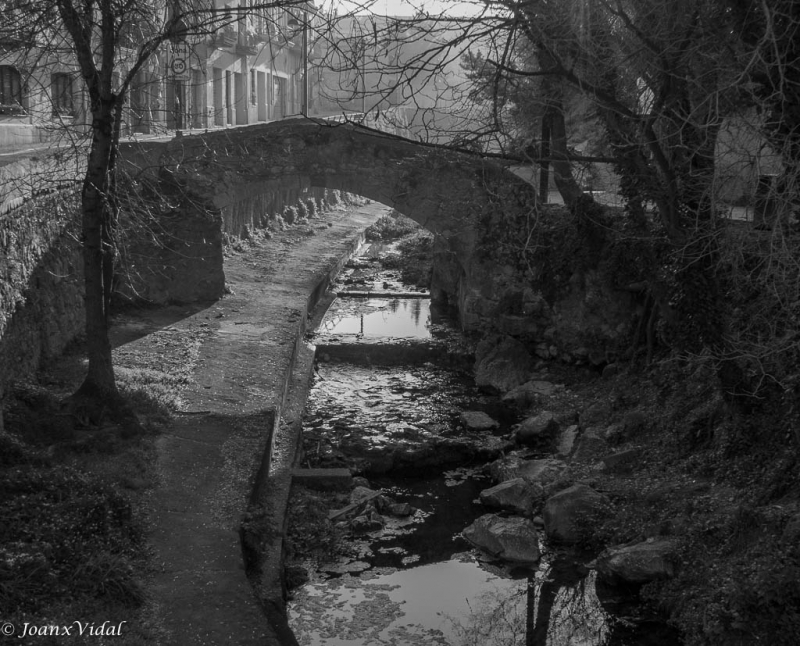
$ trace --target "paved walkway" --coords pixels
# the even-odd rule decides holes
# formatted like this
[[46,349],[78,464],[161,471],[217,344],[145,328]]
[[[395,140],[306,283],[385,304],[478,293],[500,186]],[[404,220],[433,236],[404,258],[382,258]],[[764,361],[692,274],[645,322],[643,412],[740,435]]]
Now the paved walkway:
[[[296,230],[285,231],[261,246],[226,259],[226,280],[234,293],[168,326],[176,333],[193,334],[200,330],[193,383],[185,394],[186,407],[170,431],[158,439],[158,464],[160,483],[152,498],[154,530],[151,538],[157,572],[153,578],[154,622],[162,636],[161,644],[237,644],[284,645],[294,640],[281,633],[273,618],[283,610],[278,589],[261,590],[271,606],[273,619],[269,621],[245,574],[239,531],[255,482],[275,412],[279,420],[307,319],[309,303],[321,295],[319,287],[338,268],[343,258],[354,249],[359,232],[387,209],[375,204],[344,213],[327,214],[312,222],[316,234],[304,236]],[[272,526],[282,528],[282,509],[273,509]],[[260,580],[268,586],[275,583],[274,571]],[[279,447],[283,461],[289,459],[283,447]],[[132,343],[147,343],[147,335]]]

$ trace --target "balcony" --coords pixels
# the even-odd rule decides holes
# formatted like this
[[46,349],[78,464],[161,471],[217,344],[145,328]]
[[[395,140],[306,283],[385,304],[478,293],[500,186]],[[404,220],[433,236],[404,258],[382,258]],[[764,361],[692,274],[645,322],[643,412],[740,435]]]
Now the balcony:
[[219,49],[230,48],[236,47],[239,39],[237,31],[230,29],[225,29],[217,32],[214,36],[213,46]]
[[27,115],[26,111],[24,107],[18,104],[0,104],[0,117],[22,117]]
[[278,30],[275,24],[269,23],[257,25],[252,37],[256,43],[262,44],[275,41],[278,37]]
[[0,48],[7,51],[11,51],[29,48],[35,45],[36,39],[34,35],[30,31],[16,28],[0,28]]
[[236,55],[243,56],[250,56],[258,54],[260,47],[254,36],[245,34],[240,34],[237,42],[234,47]]

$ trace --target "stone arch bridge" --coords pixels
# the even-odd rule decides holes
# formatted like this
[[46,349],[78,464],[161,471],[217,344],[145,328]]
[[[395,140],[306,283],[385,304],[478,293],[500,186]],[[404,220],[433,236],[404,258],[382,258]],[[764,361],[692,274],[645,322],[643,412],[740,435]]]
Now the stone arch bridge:
[[[590,288],[602,298],[601,290],[587,284],[582,272],[556,300],[531,284],[531,268],[523,269],[513,259],[528,242],[540,211],[535,188],[512,172],[508,164],[494,158],[424,144],[357,125],[303,118],[179,137],[167,142],[146,142],[126,145],[121,155],[131,177],[152,182],[160,194],[171,196],[172,211],[164,216],[165,222],[171,220],[172,240],[191,241],[176,252],[174,243],[163,244],[161,253],[174,255],[154,265],[163,265],[162,281],[145,280],[151,300],[175,300],[169,291],[179,284],[196,299],[219,296],[224,286],[222,271],[222,232],[241,236],[245,226],[256,227],[268,207],[266,196],[291,188],[300,193],[314,186],[354,193],[395,208],[435,234],[432,295],[457,307],[464,330],[487,329],[542,340],[545,330],[578,328],[585,312],[598,306],[587,302],[585,297]],[[193,268],[217,262],[221,280],[199,280]],[[595,338],[613,334],[614,320],[591,332]],[[559,347],[580,345],[581,340],[572,332],[567,332]],[[552,355],[554,338],[550,331],[548,345]]]
[[[253,229],[268,207],[264,196],[289,188],[300,192],[314,186],[351,192],[394,208],[435,234],[437,258],[433,293],[457,305],[466,328],[478,325],[473,301],[481,300],[473,282],[479,244],[486,241],[486,229],[498,213],[533,211],[538,207],[535,188],[512,173],[504,164],[493,158],[418,143],[401,137],[352,124],[310,119],[297,119],[179,137],[167,142],[146,142],[126,145],[122,152],[130,175],[158,182],[159,191],[177,196],[186,215],[218,217],[217,227],[234,236],[241,235],[246,225]],[[206,243],[215,244],[215,236],[205,236]]]

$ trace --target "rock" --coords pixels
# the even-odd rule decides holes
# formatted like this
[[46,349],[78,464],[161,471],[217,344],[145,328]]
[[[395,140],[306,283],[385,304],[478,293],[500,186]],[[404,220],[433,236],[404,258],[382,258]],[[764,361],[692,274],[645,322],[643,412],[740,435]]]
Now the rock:
[[553,495],[545,502],[543,514],[546,534],[549,539],[565,543],[578,543],[591,532],[591,525],[606,513],[610,503],[606,496],[585,485],[575,485]]
[[414,514],[415,510],[412,506],[407,503],[391,502],[385,505],[385,513],[397,517],[407,517]]
[[619,366],[615,363],[610,363],[605,366],[602,372],[602,377],[606,379],[614,378],[619,372]]
[[624,582],[638,584],[660,579],[672,578],[675,573],[675,566],[678,543],[675,538],[651,538],[633,545],[611,547],[602,552],[595,562],[595,567],[599,575],[607,581],[613,583]]
[[502,482],[518,478],[522,478],[530,482],[536,482],[544,487],[567,476],[568,472],[568,466],[564,461],[550,458],[534,460],[526,460],[512,454],[491,463],[488,467],[489,474],[498,482]]
[[378,493],[378,492],[365,486],[357,486],[353,488],[350,494],[350,503],[356,503],[368,498],[375,497]]
[[507,404],[511,404],[521,410],[527,409],[538,402],[539,398],[545,396],[549,396],[555,393],[559,388],[563,388],[563,386],[558,386],[549,381],[539,380],[530,380],[523,384],[514,388],[503,396],[502,401]]
[[572,456],[572,461],[583,463],[588,463],[596,461],[606,452],[608,447],[606,442],[602,435],[603,433],[601,429],[597,427],[592,427],[584,430],[578,439],[576,448]]
[[465,411],[460,414],[461,422],[471,431],[484,431],[499,427],[499,423],[484,412],[480,411]]
[[494,335],[481,340],[476,349],[475,376],[476,385],[487,390],[505,393],[526,382],[533,367],[533,360],[524,345],[519,341],[511,337],[502,335]]
[[559,386],[548,381],[540,380],[532,380],[525,384],[536,394],[544,396],[550,396],[559,390]]
[[647,417],[642,411],[631,411],[624,416],[622,424],[624,436],[629,439],[637,434],[647,426]]
[[602,460],[604,470],[617,473],[625,473],[630,472],[641,457],[642,453],[640,449],[636,448],[632,448],[603,457]]
[[548,439],[558,431],[559,426],[553,414],[548,411],[544,411],[536,415],[528,418],[519,424],[516,433],[516,437],[517,441],[523,444],[534,444],[543,439]]
[[605,422],[611,413],[610,407],[607,403],[601,402],[597,402],[588,407],[581,412],[579,417],[581,425],[585,427],[598,425]]
[[285,574],[284,579],[286,583],[287,589],[292,590],[301,586],[308,582],[310,577],[307,570],[303,566],[294,564],[285,567]]
[[352,531],[356,533],[363,533],[380,530],[384,525],[380,516],[373,512],[373,513],[358,516],[352,519],[349,524]]
[[557,447],[558,454],[565,458],[570,455],[574,447],[575,442],[579,432],[579,425],[571,425],[562,431],[558,440]]
[[624,441],[624,432],[623,425],[619,423],[615,423],[608,426],[605,431],[604,437],[609,444],[616,445]]
[[794,552],[800,551],[800,515],[795,515],[789,519],[784,528],[781,535],[781,541],[786,545],[794,548]]
[[463,531],[464,538],[474,545],[502,559],[519,563],[538,563],[540,556],[538,545],[538,532],[531,520],[517,517],[504,518],[494,514],[487,514],[479,518]]
[[521,477],[503,482],[480,493],[479,500],[484,506],[509,510],[524,516],[530,515],[534,507],[542,500],[544,492],[542,486],[538,483],[532,483]]
[[550,353],[548,344],[544,343],[538,343],[535,348],[535,354],[540,358],[545,360],[550,358]]

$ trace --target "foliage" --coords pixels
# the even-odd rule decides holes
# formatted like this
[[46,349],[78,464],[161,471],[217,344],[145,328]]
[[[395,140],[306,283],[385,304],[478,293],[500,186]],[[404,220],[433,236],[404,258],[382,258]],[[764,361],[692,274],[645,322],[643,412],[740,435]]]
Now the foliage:
[[[47,612],[48,619],[70,623],[77,616],[91,616],[98,604],[136,608],[143,602],[143,595],[139,579],[133,573],[141,557],[142,535],[140,526],[134,518],[129,500],[114,486],[63,465],[32,466],[36,459],[35,453],[24,462],[4,468],[0,474],[0,511],[4,519],[0,532],[0,602],[6,612],[4,620],[13,621]],[[75,615],[62,615],[67,599]]]
[[394,211],[389,214],[384,215],[366,229],[365,234],[366,240],[371,241],[383,240],[385,241],[397,239],[416,231],[421,228],[416,222],[397,212]]
[[311,197],[306,200],[306,206],[308,213],[308,218],[314,218],[317,214],[318,209],[317,200]]
[[308,218],[309,214],[308,206],[305,201],[300,200],[297,204],[296,208],[298,220],[304,221]]
[[286,224],[291,225],[295,224],[297,220],[298,216],[298,212],[295,206],[285,206],[282,217]]
[[321,561],[332,560],[342,551],[342,531],[334,526],[328,519],[329,512],[348,503],[347,497],[340,494],[316,492],[302,487],[294,487],[289,505],[288,534],[290,556],[295,559],[313,558]]
[[420,288],[430,288],[433,268],[433,235],[426,231],[420,230],[406,237],[400,241],[397,247],[401,255],[401,278],[404,284],[414,285]]

